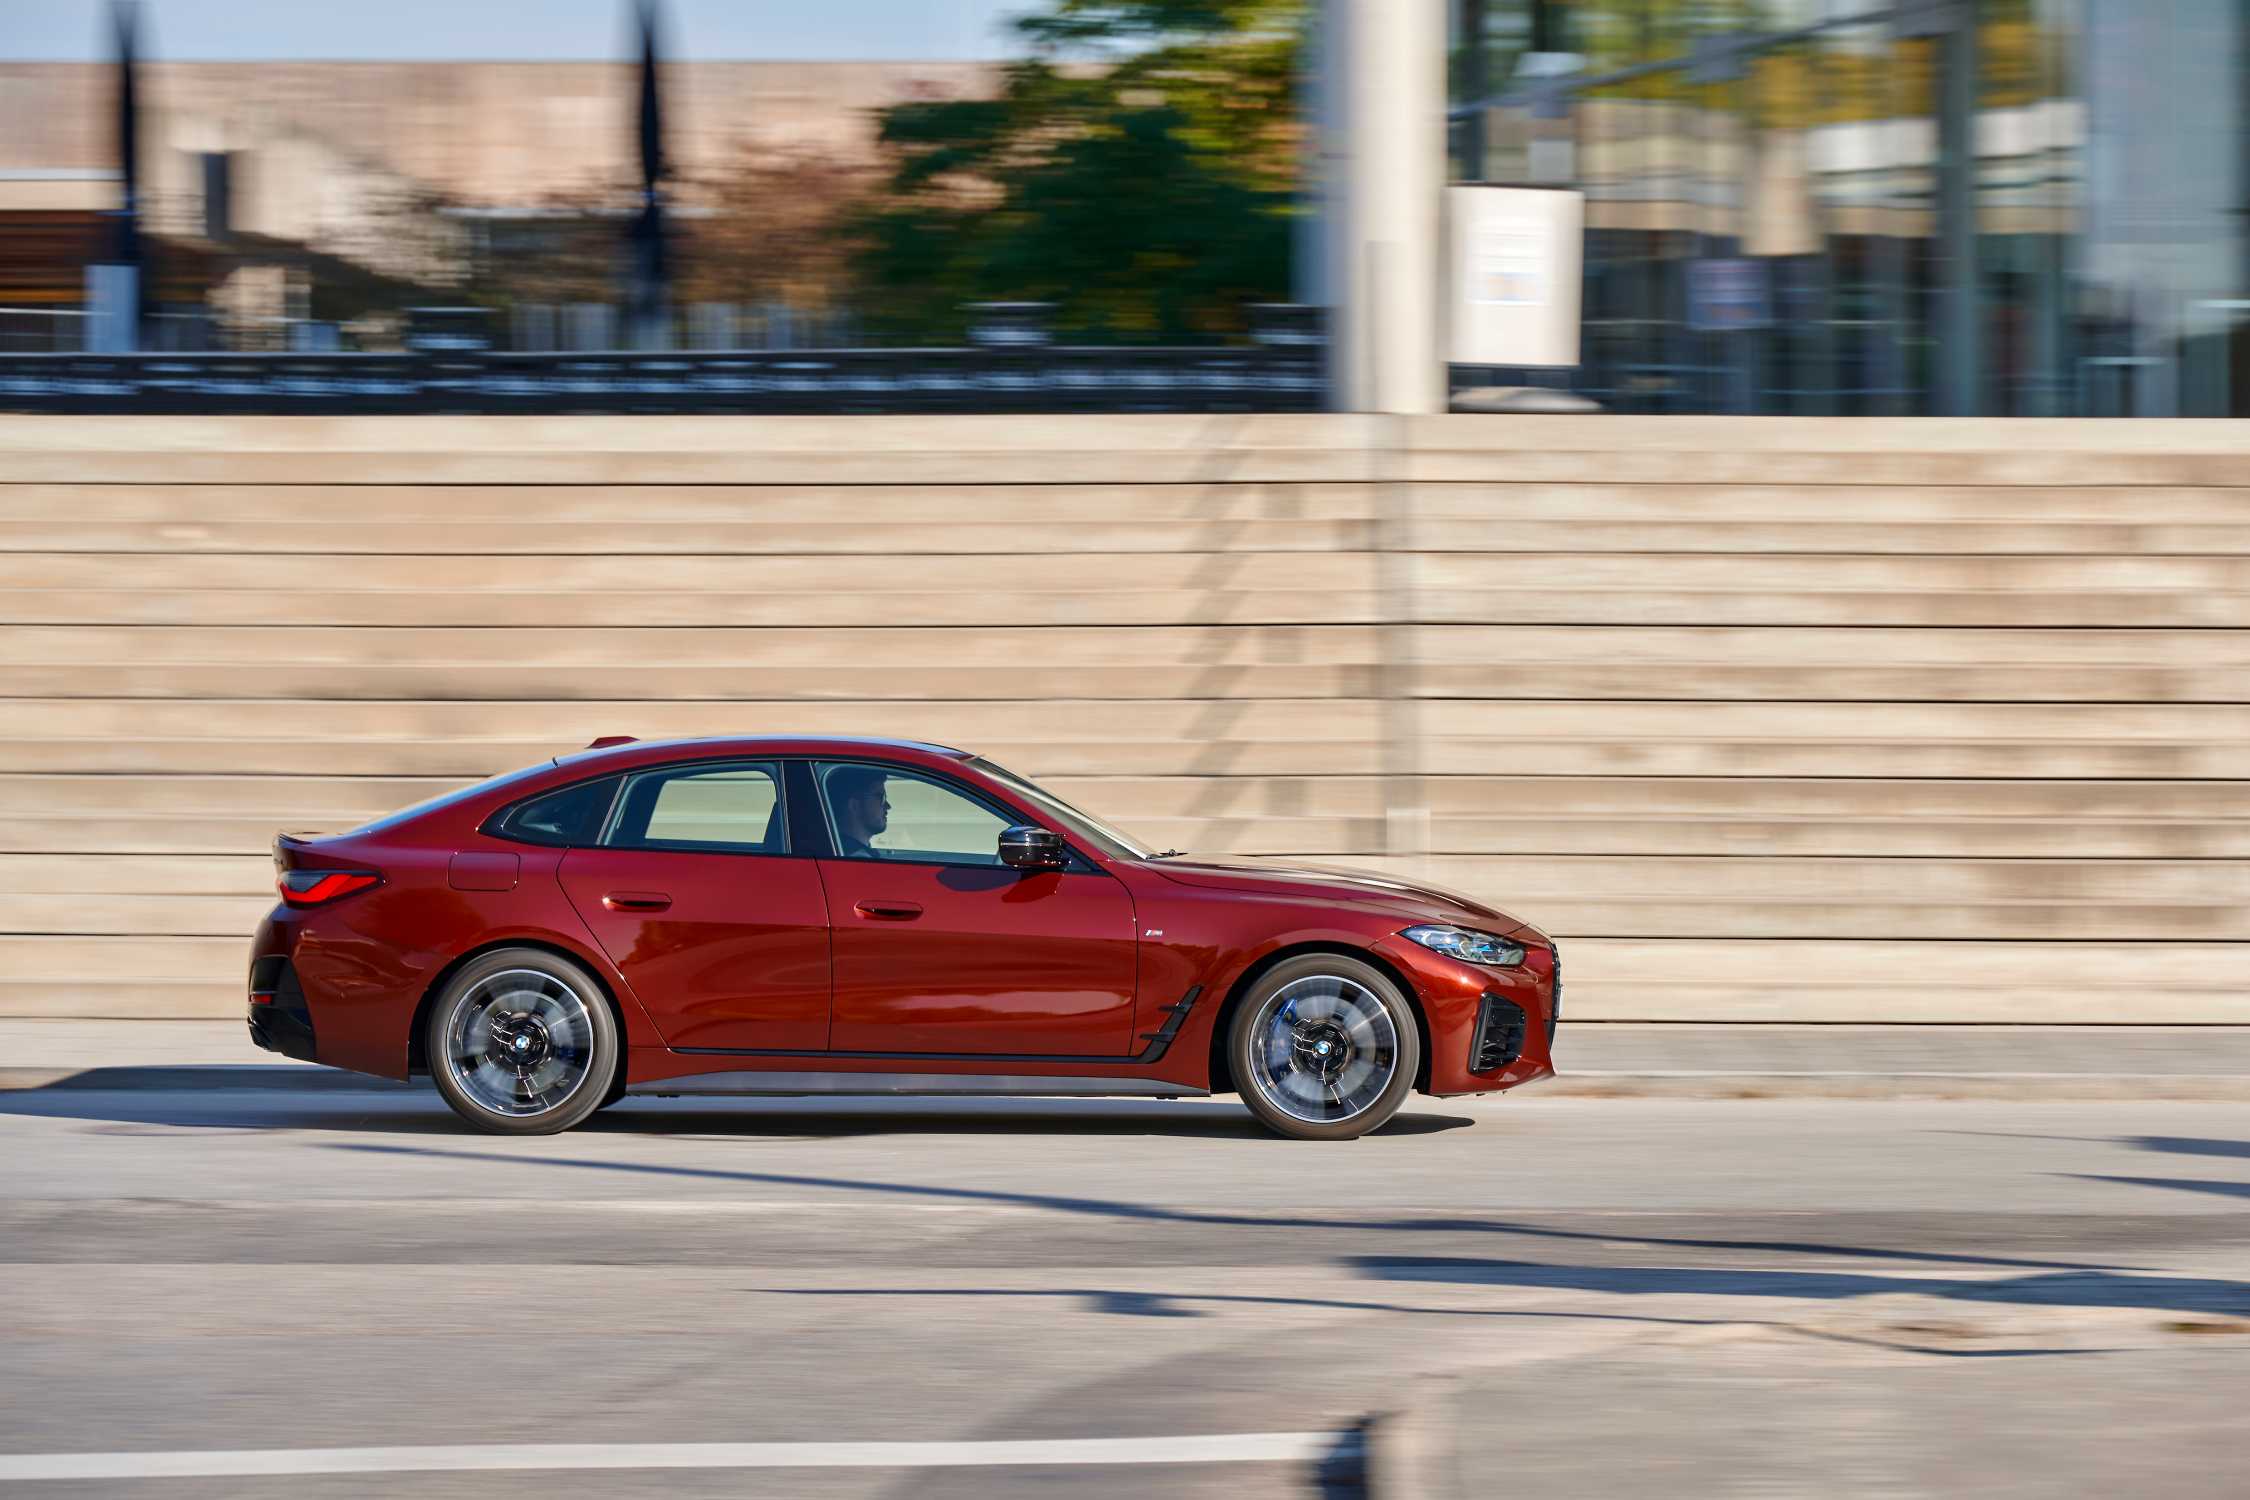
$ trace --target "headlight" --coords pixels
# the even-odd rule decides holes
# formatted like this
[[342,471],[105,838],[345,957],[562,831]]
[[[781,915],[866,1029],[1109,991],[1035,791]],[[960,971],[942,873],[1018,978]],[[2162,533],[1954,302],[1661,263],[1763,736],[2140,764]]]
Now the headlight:
[[1524,948],[1491,934],[1471,929],[1439,925],[1424,925],[1406,929],[1401,935],[1436,952],[1467,962],[1494,967],[1511,967],[1521,965],[1526,957]]

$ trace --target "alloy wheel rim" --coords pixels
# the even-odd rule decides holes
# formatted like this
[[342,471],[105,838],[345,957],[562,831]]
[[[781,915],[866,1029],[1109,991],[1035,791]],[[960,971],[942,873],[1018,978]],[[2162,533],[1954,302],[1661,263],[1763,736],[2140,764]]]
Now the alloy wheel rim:
[[453,1081],[475,1105],[495,1115],[518,1118],[542,1115],[568,1102],[585,1083],[593,1062],[594,1032],[588,1004],[571,985],[550,973],[514,968],[482,978],[455,1003],[446,1036],[445,1064]]
[[1337,975],[1314,975],[1290,982],[1264,1001],[1251,1027],[1251,1066],[1261,1097],[1292,1118],[1312,1124],[1333,1124],[1356,1117],[1373,1107],[1394,1080],[1399,1060],[1399,1036],[1390,1009],[1368,987]]

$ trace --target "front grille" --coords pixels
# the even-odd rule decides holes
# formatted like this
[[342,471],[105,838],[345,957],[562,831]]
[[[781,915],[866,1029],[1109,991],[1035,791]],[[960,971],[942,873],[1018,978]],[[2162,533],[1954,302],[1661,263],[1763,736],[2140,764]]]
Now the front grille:
[[1512,1001],[1488,993],[1483,997],[1477,1026],[1472,1043],[1471,1073],[1484,1073],[1494,1071],[1515,1061],[1521,1055],[1526,1031],[1526,1016],[1521,1007]]

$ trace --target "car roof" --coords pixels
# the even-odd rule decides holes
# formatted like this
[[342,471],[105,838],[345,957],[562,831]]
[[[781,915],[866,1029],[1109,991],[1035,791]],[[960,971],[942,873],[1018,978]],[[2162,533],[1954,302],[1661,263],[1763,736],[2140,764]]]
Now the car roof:
[[554,756],[554,765],[583,769],[609,762],[624,766],[680,756],[684,752],[693,758],[741,755],[862,755],[872,752],[905,752],[909,755],[959,760],[972,759],[973,752],[927,742],[882,737],[769,735],[761,736],[715,736],[626,741]]

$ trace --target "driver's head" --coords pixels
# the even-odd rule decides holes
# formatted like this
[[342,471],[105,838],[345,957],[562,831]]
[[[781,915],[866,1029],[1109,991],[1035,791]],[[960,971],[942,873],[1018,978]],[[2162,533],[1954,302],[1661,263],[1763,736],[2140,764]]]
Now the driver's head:
[[870,840],[887,829],[889,805],[886,789],[887,779],[883,772],[869,768],[845,767],[834,772],[829,783],[831,795],[837,803],[839,822],[846,833],[863,841]]

